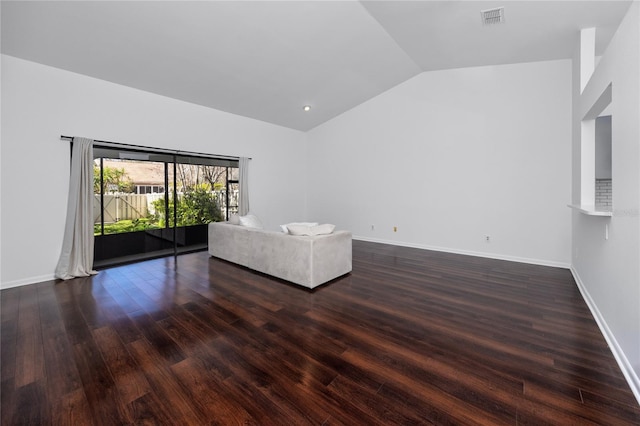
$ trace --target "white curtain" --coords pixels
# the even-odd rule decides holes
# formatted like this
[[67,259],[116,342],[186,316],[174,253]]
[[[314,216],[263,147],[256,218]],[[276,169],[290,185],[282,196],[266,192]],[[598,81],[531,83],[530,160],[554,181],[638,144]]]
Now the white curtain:
[[248,176],[248,168],[249,158],[245,157],[241,157],[239,160],[239,174],[240,196],[239,201],[238,214],[241,216],[248,214],[250,210],[249,203]]
[[55,272],[55,277],[66,280],[76,277],[82,277],[97,274],[93,269],[94,249],[93,214],[93,140],[84,138],[74,137],[73,144],[67,213],[63,243],[60,257]]

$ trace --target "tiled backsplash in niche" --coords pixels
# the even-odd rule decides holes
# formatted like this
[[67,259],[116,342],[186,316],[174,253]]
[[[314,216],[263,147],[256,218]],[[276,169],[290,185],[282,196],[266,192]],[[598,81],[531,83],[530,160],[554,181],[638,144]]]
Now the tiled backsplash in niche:
[[595,202],[596,206],[605,207],[612,207],[612,179],[596,179],[595,188]]

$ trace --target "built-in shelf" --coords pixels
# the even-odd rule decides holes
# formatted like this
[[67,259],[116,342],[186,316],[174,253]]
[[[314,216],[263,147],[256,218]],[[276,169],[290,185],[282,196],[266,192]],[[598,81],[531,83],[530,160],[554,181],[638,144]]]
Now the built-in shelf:
[[576,205],[571,204],[567,206],[574,209],[584,214],[592,216],[598,216],[609,217],[613,216],[613,213],[611,207],[590,206]]

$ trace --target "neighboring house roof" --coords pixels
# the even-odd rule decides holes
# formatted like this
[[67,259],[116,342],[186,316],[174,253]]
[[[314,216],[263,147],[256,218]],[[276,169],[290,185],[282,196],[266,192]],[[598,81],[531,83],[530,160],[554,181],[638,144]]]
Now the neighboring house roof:
[[127,175],[134,185],[157,185],[164,186],[164,164],[155,162],[143,161],[104,159],[103,162],[104,167],[108,167],[120,169],[125,169]]
[[[119,169],[125,169],[127,177],[131,180],[134,185],[149,185],[164,186],[165,182],[164,177],[164,163],[148,161],[126,160],[103,158],[103,166]],[[190,175],[188,171],[190,167],[192,171],[199,166],[189,165],[179,165],[177,166],[187,169],[182,171],[193,179],[195,174]],[[173,168],[170,165],[169,174],[171,181]],[[224,183],[224,176],[218,178],[219,182]],[[180,169],[177,177],[181,176]],[[233,174],[231,178],[238,177]]]

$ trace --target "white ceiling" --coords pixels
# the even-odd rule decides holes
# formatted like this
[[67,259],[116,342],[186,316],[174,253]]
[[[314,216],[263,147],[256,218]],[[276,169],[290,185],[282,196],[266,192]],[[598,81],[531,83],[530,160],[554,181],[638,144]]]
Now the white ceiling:
[[[451,1],[75,1],[8,1],[2,0],[2,53],[143,90],[296,129],[308,130],[424,71],[464,67],[571,58],[580,28],[599,27],[597,52],[603,50],[630,5],[630,1]],[[482,26],[479,11],[504,5],[506,23],[494,26]],[[313,106],[311,112],[302,112],[305,104]]]

